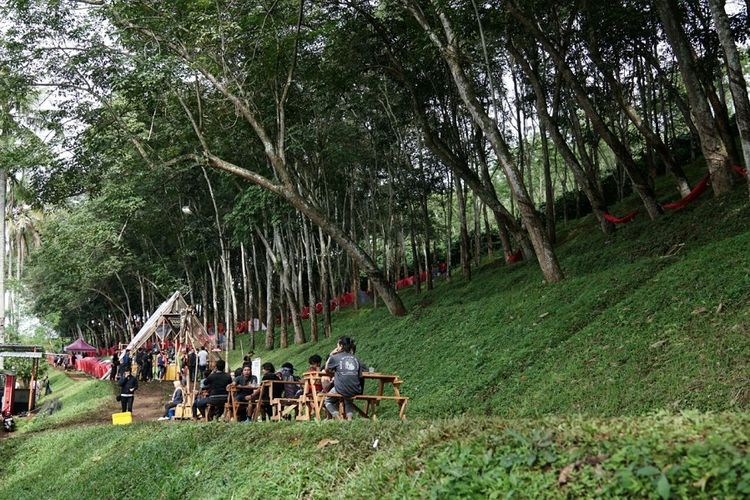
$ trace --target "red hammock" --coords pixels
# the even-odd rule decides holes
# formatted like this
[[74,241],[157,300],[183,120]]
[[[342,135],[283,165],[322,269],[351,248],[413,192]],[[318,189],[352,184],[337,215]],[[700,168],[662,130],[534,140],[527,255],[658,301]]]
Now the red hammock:
[[604,215],[605,220],[614,224],[620,224],[627,223],[633,220],[638,214],[640,210],[636,210],[622,217],[616,217],[606,212]]
[[520,250],[515,253],[506,255],[505,258],[506,262],[510,264],[511,263],[515,263],[521,261],[523,258],[522,251]]
[[734,171],[739,175],[743,177],[747,177],[747,170],[738,165],[734,165],[733,168]]
[[683,208],[696,199],[706,190],[710,178],[710,174],[706,174],[702,180],[690,191],[690,193],[681,199],[675,202],[664,204],[662,208],[678,210]]

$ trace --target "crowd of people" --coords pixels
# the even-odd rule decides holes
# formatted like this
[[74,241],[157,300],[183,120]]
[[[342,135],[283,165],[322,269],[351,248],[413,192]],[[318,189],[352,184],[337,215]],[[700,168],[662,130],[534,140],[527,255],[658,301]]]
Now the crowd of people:
[[[226,362],[220,358],[209,368],[209,352],[202,346],[199,350],[188,349],[182,356],[182,370],[180,380],[173,381],[174,389],[160,420],[173,419],[176,408],[188,400],[189,380],[200,380],[198,392],[193,399],[191,410],[193,419],[217,418],[222,415],[231,390],[235,391],[235,397],[238,404],[237,421],[252,421],[257,418],[268,419],[272,416],[271,400],[279,398],[297,399],[302,395],[304,387],[291,362],[284,362],[278,371],[271,362],[262,363],[261,381],[252,374],[252,353],[244,357],[243,363],[231,374],[226,372]],[[320,355],[309,356],[307,371],[320,374],[315,383],[317,392],[336,394],[347,398],[363,393],[362,363],[356,355],[356,345],[350,337],[339,337],[336,347],[329,355],[325,363]],[[132,410],[134,397],[139,381],[148,382],[151,369],[149,362],[152,354],[141,355],[140,349],[135,359],[137,371],[132,373],[130,352],[126,351],[121,360],[113,358],[113,373],[117,365],[119,376],[117,382],[120,388],[118,399],[121,403],[123,412]],[[344,400],[345,415],[340,415],[337,396],[325,398],[325,407],[331,418],[352,418],[353,408],[349,399]],[[157,379],[163,380],[166,365],[169,361],[168,354],[159,352],[157,356]],[[255,409],[260,400],[261,415],[255,415]],[[277,381],[285,383],[261,384],[265,381]]]

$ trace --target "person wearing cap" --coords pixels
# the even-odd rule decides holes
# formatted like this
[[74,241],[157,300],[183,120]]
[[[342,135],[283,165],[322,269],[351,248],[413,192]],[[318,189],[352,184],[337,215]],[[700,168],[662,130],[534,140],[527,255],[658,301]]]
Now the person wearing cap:
[[[299,377],[294,375],[294,367],[290,362],[286,362],[281,365],[281,370],[277,374],[279,380],[293,382],[299,381]],[[297,398],[301,388],[300,385],[293,383],[288,383],[283,385],[284,388],[283,393],[283,398]]]

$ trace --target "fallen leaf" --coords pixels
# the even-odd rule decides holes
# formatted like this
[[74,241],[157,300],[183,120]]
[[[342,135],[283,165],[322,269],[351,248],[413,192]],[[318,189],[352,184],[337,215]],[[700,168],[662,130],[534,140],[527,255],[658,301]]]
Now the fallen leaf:
[[717,313],[715,314],[719,314],[725,311],[725,307],[723,303],[720,303],[717,307],[715,312]]
[[704,307],[699,307],[695,309],[690,313],[694,315],[706,313],[707,311],[708,310]]
[[575,462],[568,465],[562,469],[558,477],[558,483],[560,486],[564,485],[568,483],[573,472],[575,471],[579,464],[579,462]]
[[542,313],[539,317],[540,319],[544,318],[550,314],[549,312],[544,312],[546,313]]
[[668,341],[665,339],[656,342],[650,345],[650,348],[653,349],[658,348],[665,344]]
[[329,445],[332,445],[339,444],[339,440],[331,439],[323,439],[317,444],[317,449],[321,449]]

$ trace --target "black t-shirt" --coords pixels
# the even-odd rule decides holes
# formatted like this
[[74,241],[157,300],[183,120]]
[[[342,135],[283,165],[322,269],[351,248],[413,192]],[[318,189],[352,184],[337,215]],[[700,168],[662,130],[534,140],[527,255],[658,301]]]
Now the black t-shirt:
[[233,382],[230,375],[224,372],[214,372],[205,379],[205,384],[211,396],[218,395],[227,395],[228,393],[226,387]]

